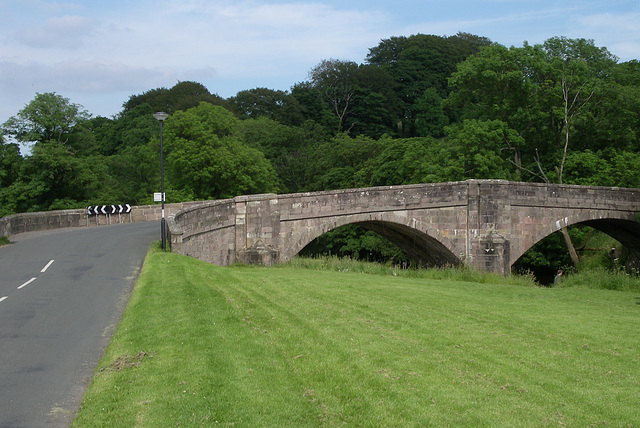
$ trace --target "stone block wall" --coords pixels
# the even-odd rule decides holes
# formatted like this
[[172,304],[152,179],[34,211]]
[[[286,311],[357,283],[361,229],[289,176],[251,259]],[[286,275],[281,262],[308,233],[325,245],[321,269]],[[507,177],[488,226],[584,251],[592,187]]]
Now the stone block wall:
[[73,227],[86,226],[86,214],[85,210],[65,210],[59,211],[28,213],[15,214],[0,219],[0,236],[10,237],[17,234],[28,232],[40,231],[63,228]]
[[192,205],[178,212],[173,211],[167,218],[168,227],[170,231],[170,242],[172,251],[191,256],[219,265],[226,265],[235,263],[236,259],[235,246],[236,204],[233,199],[227,199]]

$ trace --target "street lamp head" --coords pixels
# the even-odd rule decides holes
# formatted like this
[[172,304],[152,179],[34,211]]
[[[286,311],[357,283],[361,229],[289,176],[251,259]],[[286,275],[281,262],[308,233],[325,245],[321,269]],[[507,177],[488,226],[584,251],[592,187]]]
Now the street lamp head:
[[169,114],[168,114],[164,112],[157,112],[153,114],[154,118],[155,118],[161,122],[168,118]]

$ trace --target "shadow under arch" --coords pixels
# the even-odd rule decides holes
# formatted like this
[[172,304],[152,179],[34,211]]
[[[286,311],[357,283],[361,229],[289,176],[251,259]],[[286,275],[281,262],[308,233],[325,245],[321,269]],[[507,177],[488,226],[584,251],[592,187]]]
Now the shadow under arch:
[[581,223],[600,231],[610,236],[619,242],[633,254],[638,257],[640,257],[640,222],[631,220],[617,219],[600,219],[596,220],[589,220]]
[[317,238],[330,231],[349,225],[356,225],[376,233],[397,246],[403,251],[419,266],[428,267],[461,266],[462,262],[451,250],[437,239],[422,231],[418,228],[395,222],[382,220],[362,220],[340,224],[336,224],[328,228],[323,228],[323,232],[314,237],[308,237],[303,243],[301,242],[296,245],[300,250]]
[[461,260],[444,245],[436,239],[421,231],[401,224],[378,221],[364,221],[356,224],[364,228],[375,232],[396,245],[401,249],[420,266],[429,267],[459,266],[462,264]]
[[[574,219],[575,221],[567,223],[567,226],[588,226],[605,234],[616,240],[626,248],[633,255],[640,260],[640,222],[627,218],[600,218],[598,219]],[[538,239],[530,246],[522,250],[515,259],[511,267],[514,267],[528,251],[547,238],[559,232],[559,229],[550,233],[540,233],[536,238]]]
[[632,213],[620,213],[616,216],[600,218],[594,218],[594,212],[585,212],[575,216],[561,217],[554,221],[553,229],[551,224],[541,224],[534,235],[528,247],[521,247],[518,253],[512,253],[512,259],[514,263],[536,244],[551,235],[559,231],[561,226],[565,226],[586,225],[598,230],[614,238],[631,251],[635,253],[640,252],[640,223]]

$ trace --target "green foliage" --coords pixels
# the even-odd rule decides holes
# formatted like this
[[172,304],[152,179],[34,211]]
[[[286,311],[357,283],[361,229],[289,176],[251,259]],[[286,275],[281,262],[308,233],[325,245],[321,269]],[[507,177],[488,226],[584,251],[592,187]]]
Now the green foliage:
[[528,287],[537,285],[531,275],[512,275],[506,276],[493,273],[481,272],[465,268],[457,268],[449,267],[425,269],[408,263],[403,263],[403,260],[389,261],[385,263],[373,262],[346,256],[324,255],[309,257],[299,255],[285,263],[276,265],[276,267],[317,270],[322,270],[340,272],[347,272],[421,279],[471,282],[481,284],[497,284],[527,286]]
[[0,201],[4,207],[0,210],[1,215],[19,212],[83,207],[94,194],[104,192],[109,182],[104,160],[97,154],[95,140],[88,125],[90,116],[82,107],[55,93],[37,93],[35,98],[3,125],[4,131],[21,143],[32,143],[30,155],[23,159],[20,155],[16,144],[2,144],[0,171],[0,178],[3,182],[0,191]]
[[327,109],[332,113],[325,116],[329,118],[327,123],[335,134],[350,131],[354,125],[351,111],[357,98],[358,88],[356,77],[359,67],[355,62],[335,60],[324,60],[310,71],[309,73],[312,84],[322,96],[323,101],[327,103]]
[[54,92],[49,93],[36,93],[36,97],[14,116],[10,118],[2,125],[4,133],[13,137],[18,141],[24,144],[36,142],[42,143],[51,141],[66,142],[68,135],[73,131],[75,126],[88,119],[91,115],[78,104],[70,103],[69,99],[58,95]]
[[612,177],[612,183],[616,186],[628,188],[640,188],[640,174],[636,173],[640,170],[640,152],[630,152],[625,151],[616,153],[610,161],[611,166],[610,169]]
[[271,90],[266,88],[256,88],[256,89],[241,91],[234,97],[231,97],[228,101],[229,107],[241,120],[250,119],[267,118],[286,125],[295,126],[301,125],[304,119],[301,106],[296,98],[287,92]]
[[150,105],[145,103],[134,107],[122,113],[118,119],[113,121],[101,119],[96,123],[97,133],[100,138],[100,152],[107,156],[112,156],[120,153],[128,148],[148,144],[152,137],[158,136],[159,130],[159,125],[157,120],[153,116],[154,111]]
[[[124,147],[117,153],[105,159],[112,178],[116,181],[120,204],[124,201],[134,204],[143,204],[152,202],[152,194],[160,189],[160,158],[159,141],[151,139],[147,144]],[[180,202],[172,199],[172,192],[165,188],[167,202]]]
[[624,146],[628,146],[628,138],[634,138],[633,133],[625,130],[634,122],[613,120],[613,116],[625,118],[631,116],[621,110],[630,108],[628,103],[617,103],[627,90],[613,82],[615,59],[605,48],[598,48],[588,39],[551,38],[541,45],[508,48],[498,45],[489,46],[460,64],[449,82],[455,89],[447,100],[448,106],[461,107],[465,118],[481,120],[501,120],[522,138],[517,145],[509,145],[504,148],[513,151],[515,166],[532,179],[563,182],[563,174],[570,165],[565,165],[569,153],[590,148],[597,150],[604,148],[601,137],[611,131],[610,123],[615,124],[615,131],[624,137]]
[[230,112],[221,107],[204,102],[198,106],[183,112],[177,112],[165,122],[166,136],[166,155],[169,181],[178,189],[186,191],[197,199],[210,199],[227,198],[244,194],[275,192],[278,187],[278,180],[273,168],[260,150],[248,146],[237,135],[241,123]]
[[317,144],[312,150],[312,157],[317,161],[312,166],[311,175],[315,178],[309,190],[325,190],[364,187],[369,186],[372,161],[380,152],[386,140],[376,140],[363,136],[353,138],[344,132],[337,135],[329,141]]
[[19,178],[19,173],[22,161],[23,161],[18,145],[14,143],[5,142],[4,137],[0,133],[0,189],[8,187]]
[[591,269],[582,270],[576,274],[570,274],[565,277],[559,282],[558,286],[564,288],[584,288],[600,290],[629,291],[632,292],[640,292],[640,277],[636,274],[630,274],[622,270],[612,270],[601,267]]
[[212,95],[205,86],[199,83],[190,81],[184,81],[178,83],[169,89],[163,88],[152,89],[142,94],[131,96],[128,101],[123,104],[123,113],[126,113],[138,106],[148,104],[154,112],[164,111],[170,113],[178,111],[183,111],[197,106],[202,102],[207,102],[216,105],[224,105],[225,103],[223,99],[217,95]]
[[425,90],[424,94],[416,100],[416,120],[415,125],[417,135],[422,136],[443,137],[445,133],[445,128],[448,124],[449,120],[444,112],[442,104],[443,100],[438,94],[436,89],[432,87]]
[[605,159],[601,157],[589,150],[582,152],[573,152],[568,155],[566,166],[567,172],[564,178],[565,183],[581,185],[600,186],[615,186],[614,178],[612,174],[610,163]]
[[[15,199],[26,205],[18,206],[19,212],[23,209],[38,211],[44,211],[52,209],[77,208],[85,206],[92,194],[101,192],[105,183],[106,169],[100,157],[78,157],[64,144],[57,142],[50,142],[45,144],[38,144],[33,147],[31,156],[25,160],[21,175],[29,177],[29,181],[21,180],[15,183],[11,190],[22,194]],[[26,203],[32,204],[28,209]]]
[[[439,97],[446,97],[449,92],[447,79],[455,70],[457,65],[470,55],[477,52],[480,47],[490,43],[488,39],[473,36],[460,32],[457,36],[447,37],[419,34],[408,37],[393,37],[382,40],[378,46],[371,48],[367,58],[367,63],[385,69],[393,79],[397,103],[393,102],[396,123],[400,125],[399,135],[406,137],[421,135],[437,135],[424,133],[426,115],[436,120],[432,125],[437,131],[443,120],[438,112],[426,114],[425,103],[434,103],[424,99],[424,94],[433,88]],[[390,128],[389,133],[397,131]]]
[[305,190],[310,187],[310,172],[317,160],[312,155],[313,142],[327,141],[329,137],[322,128],[313,121],[308,121],[302,126],[297,127],[287,126],[265,117],[261,117],[257,119],[248,119],[241,122],[241,138],[247,145],[260,149],[271,163],[282,184],[282,191],[286,193],[293,193]]
[[438,141],[432,138],[413,138],[407,139],[386,140],[383,151],[373,160],[371,178],[369,184],[374,186],[383,185],[394,185],[454,181],[462,177],[462,170],[451,150]]
[[300,257],[335,256],[341,258],[347,257],[356,260],[363,260],[371,262],[384,263],[393,262],[391,263],[408,262],[409,260],[405,253],[396,246],[390,242],[384,239],[374,232],[365,229],[357,225],[347,225],[328,232],[317,238],[304,248],[300,253]]
[[463,176],[466,180],[470,178],[479,179],[512,179],[519,178],[517,169],[514,160],[510,163],[507,157],[513,153],[517,153],[517,149],[525,140],[514,130],[509,128],[507,124],[499,120],[489,121],[465,120],[462,124],[450,126],[446,129],[448,140],[457,155],[459,164],[463,171]]

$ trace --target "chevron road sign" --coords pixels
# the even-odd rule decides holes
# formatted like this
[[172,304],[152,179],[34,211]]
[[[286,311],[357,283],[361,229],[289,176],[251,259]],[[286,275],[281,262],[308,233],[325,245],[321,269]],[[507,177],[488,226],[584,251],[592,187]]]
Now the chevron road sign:
[[120,204],[118,205],[105,205],[87,206],[87,226],[89,222],[89,216],[94,215],[96,216],[96,225],[100,224],[99,223],[99,215],[105,215],[106,217],[107,224],[111,224],[111,214],[118,214],[119,222],[122,223],[121,214],[129,214],[131,223],[131,206],[128,204]]

